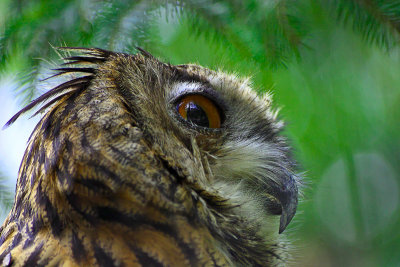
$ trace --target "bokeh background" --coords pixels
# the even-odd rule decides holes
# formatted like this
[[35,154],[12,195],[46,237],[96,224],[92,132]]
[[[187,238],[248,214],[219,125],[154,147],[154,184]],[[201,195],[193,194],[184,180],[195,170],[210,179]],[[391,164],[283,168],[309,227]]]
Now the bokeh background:
[[[176,64],[190,62],[251,77],[255,88],[260,94],[267,91],[273,94],[274,104],[287,124],[285,135],[290,137],[301,172],[305,173],[303,196],[294,220],[285,233],[292,240],[294,258],[289,266],[400,266],[400,55],[398,46],[400,27],[400,1],[368,0],[258,0],[210,1],[206,0],[168,1],[88,1],[0,0],[0,124],[4,125],[8,119],[24,105],[48,89],[49,84],[38,80],[49,74],[56,63],[60,63],[59,56],[52,46],[67,46],[99,47],[133,54],[137,45],[166,61]],[[29,135],[39,118],[29,118],[29,114],[19,119],[14,125],[0,132],[0,220],[4,220],[12,204],[18,169]]]

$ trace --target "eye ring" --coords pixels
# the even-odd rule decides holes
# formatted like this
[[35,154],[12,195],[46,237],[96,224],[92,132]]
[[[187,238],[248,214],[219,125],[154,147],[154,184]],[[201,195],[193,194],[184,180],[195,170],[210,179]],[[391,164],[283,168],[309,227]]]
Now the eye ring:
[[199,127],[216,129],[221,127],[222,122],[222,118],[220,108],[216,105],[214,101],[207,97],[201,94],[188,94],[178,99],[176,103],[176,109],[180,117],[194,125]]

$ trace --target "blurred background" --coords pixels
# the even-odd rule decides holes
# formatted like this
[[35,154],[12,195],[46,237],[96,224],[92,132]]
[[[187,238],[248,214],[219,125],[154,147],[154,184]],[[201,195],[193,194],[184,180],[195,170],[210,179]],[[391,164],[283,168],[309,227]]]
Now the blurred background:
[[[165,61],[177,64],[190,62],[251,77],[255,88],[260,94],[269,90],[273,95],[274,107],[280,109],[280,115],[287,123],[285,134],[290,137],[299,166],[299,171],[305,173],[303,196],[296,215],[286,232],[288,239],[292,240],[294,257],[289,266],[400,266],[400,55],[399,51],[400,15],[400,1],[368,0],[244,0],[222,1],[195,0],[179,1],[121,1],[0,0],[0,124],[4,125],[9,118],[23,106],[49,88],[49,84],[38,81],[51,73],[50,69],[60,62],[59,56],[52,46],[70,46],[97,47],[134,54],[138,45]],[[0,132],[0,219],[2,222],[11,208],[18,169],[28,138],[39,117],[30,118],[29,114],[22,117],[10,127]]]

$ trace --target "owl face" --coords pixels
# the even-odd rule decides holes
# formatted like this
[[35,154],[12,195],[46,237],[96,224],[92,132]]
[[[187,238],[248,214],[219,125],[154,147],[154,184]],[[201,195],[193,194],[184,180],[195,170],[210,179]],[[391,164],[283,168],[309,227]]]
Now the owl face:
[[[113,65],[113,69],[118,69],[118,75],[109,72],[110,67],[106,65],[99,69],[102,77],[107,76],[118,84],[118,89],[130,108],[133,115],[158,157],[163,158],[171,168],[186,180],[195,183],[200,187],[223,197],[236,205],[239,214],[257,222],[262,228],[266,223],[271,229],[271,225],[280,215],[279,234],[283,231],[290,222],[296,211],[298,192],[297,185],[298,179],[294,172],[294,162],[289,158],[290,149],[284,137],[280,135],[283,125],[277,118],[277,113],[270,108],[271,100],[269,95],[258,96],[251,87],[248,79],[242,79],[236,76],[214,71],[195,65],[181,65],[175,66],[161,62],[145,52],[134,56],[118,57],[108,63]],[[278,227],[271,230],[277,232]]]

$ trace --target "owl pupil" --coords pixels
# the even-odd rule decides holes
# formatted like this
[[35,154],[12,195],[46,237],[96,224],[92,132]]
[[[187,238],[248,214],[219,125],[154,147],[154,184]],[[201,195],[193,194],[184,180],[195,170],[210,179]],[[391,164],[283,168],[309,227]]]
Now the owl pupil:
[[197,125],[197,126],[208,127],[209,127],[209,121],[207,115],[203,109],[194,103],[193,102],[189,102],[186,107],[187,111],[187,120]]

